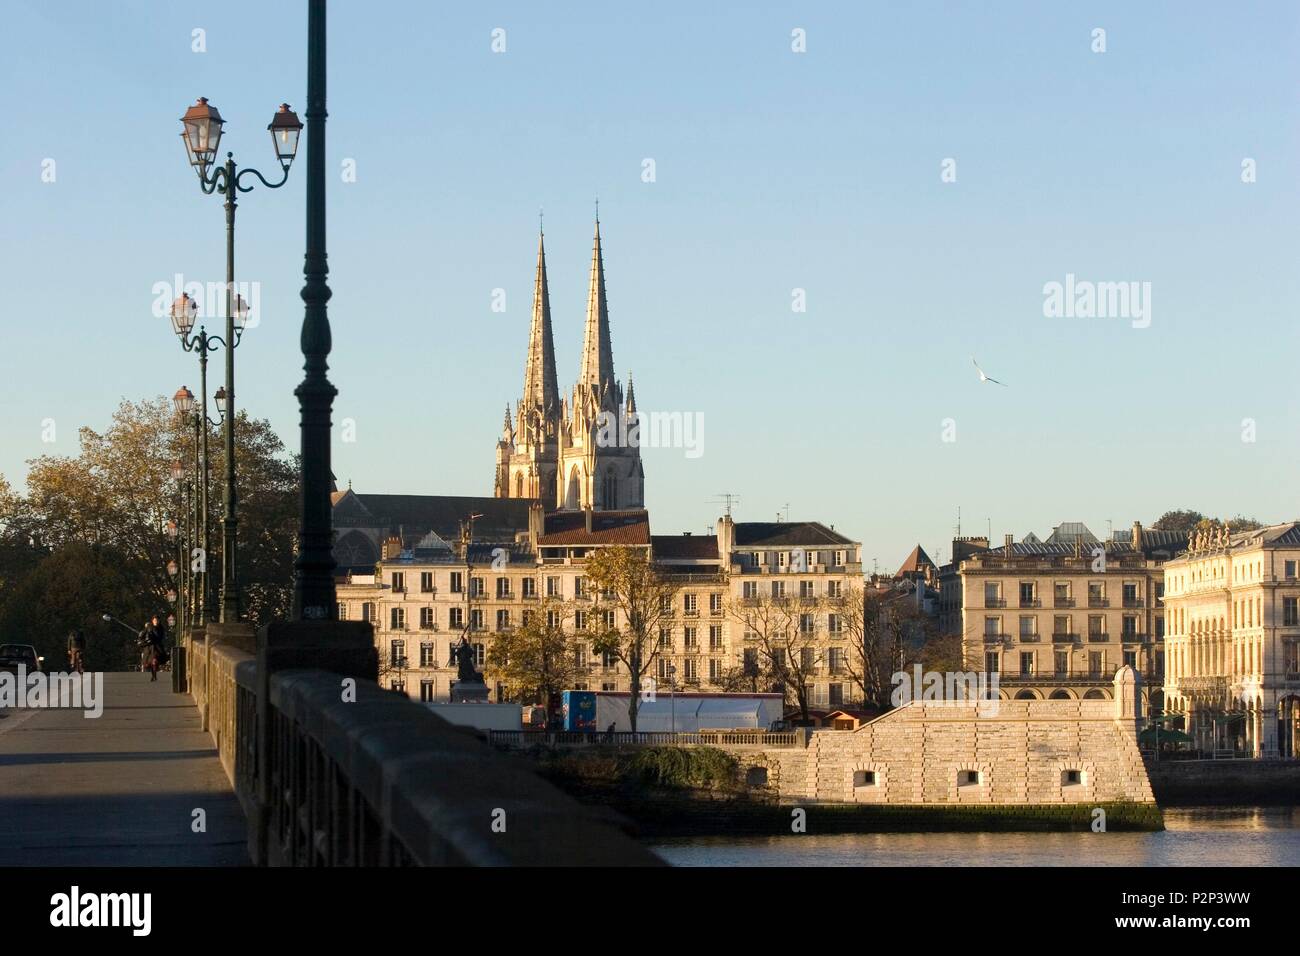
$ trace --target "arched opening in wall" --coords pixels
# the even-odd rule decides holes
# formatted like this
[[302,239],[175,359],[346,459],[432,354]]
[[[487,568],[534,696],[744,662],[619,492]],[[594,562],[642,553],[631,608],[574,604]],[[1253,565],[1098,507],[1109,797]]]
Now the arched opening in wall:
[[1019,700],[1035,700],[1039,699],[1037,694],[1031,690],[1026,689],[1020,691],[1016,694],[1014,699]]
[[543,474],[541,499],[550,507],[556,504],[556,475],[554,471],[548,470]]
[[524,477],[522,472],[516,473],[515,492],[515,497],[520,498],[524,497]]
[[747,788],[759,788],[767,786],[768,782],[768,768],[762,767],[749,767],[746,771],[745,783]]
[[1086,777],[1085,772],[1081,769],[1065,769],[1061,771],[1061,784],[1062,788],[1077,787],[1083,787],[1086,783]]
[[978,770],[960,770],[958,773],[958,787],[978,787],[982,782],[982,773]]
[[1051,692],[1049,699],[1054,700],[1069,700],[1073,699],[1071,695],[1068,691],[1062,689],[1058,689]]
[[854,789],[873,787],[877,785],[877,775],[875,771],[871,770],[855,770],[853,774],[853,785]]
[[1102,700],[1111,699],[1105,691],[1093,688],[1087,691],[1084,696],[1084,700]]
[[580,506],[581,494],[580,482],[580,478],[578,466],[574,465],[570,473],[565,502],[565,507],[572,510],[577,510]]

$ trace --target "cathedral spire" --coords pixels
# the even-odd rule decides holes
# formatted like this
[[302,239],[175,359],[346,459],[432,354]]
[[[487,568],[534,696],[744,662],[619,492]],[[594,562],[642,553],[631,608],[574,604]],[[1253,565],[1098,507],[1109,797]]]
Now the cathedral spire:
[[599,222],[596,218],[582,363],[579,379],[579,386],[596,386],[598,394],[603,395],[607,388],[613,388],[614,380],[611,340],[606,295]]
[[539,228],[539,242],[529,348],[526,365],[522,406],[527,416],[537,410],[548,416],[558,411],[559,399],[545,258],[544,237]]

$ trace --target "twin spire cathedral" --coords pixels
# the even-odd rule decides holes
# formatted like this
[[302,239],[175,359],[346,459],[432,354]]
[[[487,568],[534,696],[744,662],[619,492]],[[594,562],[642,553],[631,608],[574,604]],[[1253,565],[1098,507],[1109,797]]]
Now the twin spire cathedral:
[[557,381],[543,235],[540,233],[530,333],[522,396],[513,416],[507,403],[502,438],[497,442],[495,497],[540,499],[545,510],[610,510],[644,508],[644,477],[638,444],[622,440],[636,408],[630,377],[626,396],[614,372],[599,223],[596,219],[582,359],[578,380],[567,403],[560,396]]

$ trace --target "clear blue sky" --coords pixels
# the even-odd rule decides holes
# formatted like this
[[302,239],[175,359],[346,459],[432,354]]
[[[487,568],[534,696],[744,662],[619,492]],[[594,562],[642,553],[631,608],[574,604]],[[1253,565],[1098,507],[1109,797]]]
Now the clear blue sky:
[[[1086,520],[1097,533],[1177,507],[1279,520],[1297,516],[1297,195],[1300,9],[1291,3],[453,4],[335,2],[330,17],[329,230],[337,419],[354,418],[358,441],[335,446],[335,472],[362,492],[489,494],[503,406],[521,392],[539,208],[544,206],[560,386],[567,392],[578,370],[594,195],[601,204],[616,372],[633,372],[641,408],[704,414],[704,456],[646,449],[647,501],[656,531],[703,530],[719,514],[718,492],[739,493],[739,519],[820,519],[862,540],[867,564],[897,565],[916,541],[946,557],[959,504],[966,532],[1046,532],[1060,520]],[[201,195],[182,155],[178,117],[201,94],[220,107],[237,161],[271,171],[266,124],[279,101],[305,106],[305,3],[82,2],[8,4],[0,45],[0,268],[5,300],[0,368],[0,471],[21,486],[28,457],[74,451],[78,425],[104,426],[117,401],[197,388],[197,367],[151,310],[154,282],[223,277],[221,199]],[[262,322],[237,353],[241,403],[296,445],[304,167],[283,190],[250,192],[240,204],[239,279],[262,282]],[[1045,319],[1042,286],[1070,273],[1082,279],[1152,283],[1152,326],[1135,330],[1126,319]],[[1008,388],[979,384],[971,355]],[[206,28],[207,53],[190,52],[193,28]],[[957,183],[939,181],[944,158],[957,159]],[[807,53],[790,52],[793,28],[807,30]],[[807,289],[807,313],[791,312],[793,288]],[[1244,157],[1257,161],[1258,182],[1240,182]],[[1107,53],[1091,52],[1093,28],[1106,29]],[[344,159],[356,160],[357,182],[338,181]],[[1245,417],[1257,420],[1257,442],[1240,441]],[[505,314],[489,308],[496,287],[508,291]],[[57,182],[41,182],[43,159],[56,160]],[[656,160],[657,182],[640,181],[645,157]],[[506,53],[490,50],[495,27],[506,29]],[[952,417],[958,441],[941,442],[942,420]],[[41,442],[45,418],[56,420],[57,442]]]

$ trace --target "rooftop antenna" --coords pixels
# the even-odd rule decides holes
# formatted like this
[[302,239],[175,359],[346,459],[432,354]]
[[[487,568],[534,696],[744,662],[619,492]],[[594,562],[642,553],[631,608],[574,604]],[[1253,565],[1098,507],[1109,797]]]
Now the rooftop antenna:
[[1107,519],[1107,541],[1111,540],[1113,537],[1113,523],[1111,519]]
[[544,235],[544,213],[543,209],[539,208],[539,234]]
[[961,537],[961,507],[962,506],[958,505],[957,510],[957,520],[956,537],[959,538]]
[[731,517],[733,504],[737,503],[742,499],[738,494],[730,493],[721,493],[710,500],[714,503],[725,503],[725,513],[727,517]]
[[990,545],[992,544],[991,527],[991,518],[986,518],[987,524],[987,532],[988,540]]
[[789,503],[788,502],[784,504],[784,517],[782,517],[782,513],[778,511],[778,522],[788,522]]

